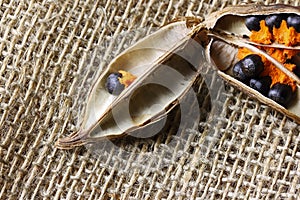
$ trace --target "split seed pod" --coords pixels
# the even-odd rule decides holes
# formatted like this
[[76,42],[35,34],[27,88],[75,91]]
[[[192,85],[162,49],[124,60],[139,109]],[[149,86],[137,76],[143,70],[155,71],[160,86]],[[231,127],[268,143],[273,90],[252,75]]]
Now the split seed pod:
[[[283,28],[283,22],[281,29],[272,28],[268,30],[273,36],[272,40],[268,42],[263,41],[259,42],[252,39],[253,34],[261,34],[260,32],[250,31],[246,25],[246,19],[253,16],[263,19],[269,16],[283,16],[285,19],[289,16],[300,16],[300,11],[299,7],[295,7],[284,5],[273,5],[269,6],[257,5],[243,6],[229,7],[210,16],[205,22],[210,40],[207,49],[207,56],[216,67],[220,76],[228,82],[241,90],[265,104],[285,114],[299,123],[300,121],[300,80],[297,75],[284,66],[290,65],[292,59],[294,67],[300,66],[300,61],[299,57],[300,51],[300,33],[293,33],[287,36],[291,40],[299,40],[292,45],[286,45],[281,41],[277,42],[278,35],[273,35],[276,33],[281,36],[289,33],[290,29]],[[291,100],[288,104],[284,106],[265,95],[250,87],[249,84],[237,79],[234,74],[233,68],[240,60],[239,56],[244,53],[243,51],[251,52],[255,55],[259,55],[267,64],[274,68],[268,70],[279,70],[281,75],[286,77],[283,82],[291,82],[294,91],[292,95],[284,94],[290,96]],[[271,71],[273,81],[279,79],[279,74],[273,75]],[[280,33],[280,30],[287,30],[286,33]],[[272,52],[280,52],[280,56]],[[270,56],[270,52],[278,57]],[[260,21],[261,28],[264,21]],[[290,59],[288,52],[292,54]]]
[[[300,49],[299,43],[288,45],[272,42],[264,45],[250,38],[252,33],[246,26],[246,17],[255,16],[265,17],[276,14],[300,16],[299,8],[285,5],[274,5],[270,6],[256,5],[228,7],[221,11],[212,14],[201,23],[194,21],[190,27],[186,21],[175,22],[163,27],[126,50],[113,60],[95,83],[89,95],[84,119],[79,131],[66,138],[60,140],[56,143],[57,147],[66,149],[107,138],[116,138],[134,132],[158,122],[168,114],[182,99],[198,76],[207,59],[216,69],[221,77],[234,86],[265,104],[287,115],[299,123],[300,119],[300,100],[299,90],[300,80],[298,76],[286,68],[281,61],[269,55],[265,50],[269,49],[295,51],[292,59],[295,65],[300,65],[299,53]],[[282,106],[236,78],[233,73],[233,68],[239,60],[238,55],[241,48],[247,49],[257,55],[261,56],[264,61],[269,63],[292,80],[295,84],[291,102],[288,106]],[[136,78],[131,84],[127,85],[119,95],[110,94],[105,87],[107,78],[110,74],[115,73],[112,80],[119,81],[122,75],[117,74],[120,70],[131,73]],[[150,105],[160,105],[154,108]],[[180,75],[176,77],[177,71]]]
[[[88,97],[87,107],[85,111],[85,117],[79,131],[66,138],[59,140],[56,144],[58,148],[67,149],[108,138],[111,139],[120,137],[126,134],[130,134],[141,129],[154,124],[158,122],[168,114],[180,101],[191,87],[198,75],[201,64],[205,59],[205,55],[203,47],[193,40],[192,32],[192,28],[188,26],[186,21],[178,21],[165,26],[127,49],[113,60],[95,83]],[[112,78],[116,81],[120,80],[122,75],[117,73],[121,71],[125,71],[137,78],[123,90],[119,95],[107,91],[107,77],[111,74],[113,74]],[[116,85],[114,82],[110,85]]]

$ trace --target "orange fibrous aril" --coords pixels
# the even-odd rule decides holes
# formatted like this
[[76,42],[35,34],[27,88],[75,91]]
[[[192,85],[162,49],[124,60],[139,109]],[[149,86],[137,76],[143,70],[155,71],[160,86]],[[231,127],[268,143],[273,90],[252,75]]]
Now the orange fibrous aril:
[[[260,23],[261,29],[258,31],[252,31],[252,34],[250,36],[250,40],[257,43],[262,44],[269,44],[276,43],[283,44],[287,46],[292,46],[296,45],[300,43],[300,33],[297,33],[294,27],[288,27],[286,22],[287,21],[283,20],[279,28],[273,27],[272,31],[267,27],[265,22],[263,19]],[[261,76],[270,76],[272,80],[271,86],[277,83],[280,83],[290,85],[295,92],[296,88],[296,84],[295,81],[280,70],[278,68],[262,55],[260,55],[264,64],[264,70],[261,74]],[[258,47],[258,48],[264,51],[286,67],[288,70],[293,71],[297,65],[287,62],[295,56],[300,52],[299,50],[286,49],[267,47]],[[237,55],[238,59],[242,59],[248,55],[254,53],[246,48],[240,48]]]
[[252,31],[252,34],[250,36],[250,40],[254,42],[256,42],[262,44],[271,44],[273,39],[272,33],[270,33],[269,29],[266,25],[265,21],[263,19],[261,22],[260,20],[260,25],[261,29],[258,31]]
[[125,85],[125,87],[128,87],[137,77],[129,72],[123,70],[119,70],[119,73],[123,74],[122,75],[122,77],[119,77],[119,80],[121,84]]
[[300,33],[297,33],[297,32],[294,27],[289,27],[288,29],[287,23],[284,19],[281,24],[280,28],[278,28],[278,29],[274,27],[273,30],[273,35],[274,41],[280,44],[283,44],[287,46],[294,46],[300,43]]

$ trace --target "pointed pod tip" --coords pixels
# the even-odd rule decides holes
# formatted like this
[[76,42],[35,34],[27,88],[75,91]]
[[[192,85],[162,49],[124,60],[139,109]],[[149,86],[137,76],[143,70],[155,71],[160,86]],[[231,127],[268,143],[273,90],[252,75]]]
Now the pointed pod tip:
[[87,143],[83,137],[79,135],[75,135],[72,137],[67,137],[59,139],[55,142],[55,147],[59,149],[65,149],[65,150],[74,148],[75,147],[81,146]]

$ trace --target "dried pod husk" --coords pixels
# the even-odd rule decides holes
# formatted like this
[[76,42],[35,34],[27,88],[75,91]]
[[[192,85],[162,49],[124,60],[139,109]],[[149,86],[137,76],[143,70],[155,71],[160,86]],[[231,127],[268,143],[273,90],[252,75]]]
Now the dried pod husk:
[[[208,29],[209,43],[207,47],[207,56],[213,64],[218,70],[219,75],[228,82],[249,95],[257,99],[263,103],[285,114],[296,121],[300,123],[300,88],[299,90],[300,81],[299,77],[294,73],[286,68],[278,59],[271,56],[266,52],[266,49],[278,49],[282,50],[295,51],[295,55],[293,56],[294,64],[298,66],[300,65],[299,58],[300,48],[299,43],[292,45],[283,44],[273,41],[269,44],[264,44],[251,40],[251,36],[252,32],[246,27],[245,22],[246,18],[250,16],[259,16],[260,18],[264,18],[270,15],[282,15],[286,16],[293,15],[300,15],[300,11],[298,7],[294,7],[285,5],[274,5],[270,6],[258,5],[241,6],[229,7],[219,12],[212,14],[209,19],[205,21],[206,26]],[[283,106],[257,91],[247,85],[247,80],[237,80],[237,76],[233,74],[233,68],[235,64],[239,62],[238,53],[240,48],[244,48],[265,59],[290,78],[294,80],[295,84],[295,90],[292,95],[292,99],[289,104]]]
[[[131,47],[127,49],[113,60],[95,83],[88,98],[87,107],[85,111],[85,117],[79,131],[66,138],[61,139],[57,141],[56,146],[62,149],[68,149],[108,138],[108,139],[117,138],[129,134],[156,123],[166,116],[179,102],[192,85],[199,73],[199,68],[200,64],[205,58],[204,49],[193,39],[192,25],[184,21],[177,21],[163,27],[159,30],[138,42]],[[118,72],[120,69],[129,72],[137,77],[135,80],[118,95],[110,94],[105,87],[106,78],[112,73]]]

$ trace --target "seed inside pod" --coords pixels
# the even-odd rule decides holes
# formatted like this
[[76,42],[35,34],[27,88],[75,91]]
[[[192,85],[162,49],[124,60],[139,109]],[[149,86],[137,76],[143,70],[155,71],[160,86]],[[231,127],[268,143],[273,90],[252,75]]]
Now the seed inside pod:
[[268,93],[270,89],[271,83],[272,81],[270,76],[264,76],[266,77],[256,78],[251,79],[249,84],[251,88],[252,88],[256,90],[262,94],[266,96],[267,96]]
[[260,56],[255,54],[252,54],[245,57],[245,58],[241,60],[243,65],[242,70],[246,76],[250,78],[258,76],[264,69],[264,64]]
[[233,68],[233,76],[248,85],[249,79],[253,78],[258,77],[260,73],[264,70],[264,64],[260,56],[255,54],[251,54],[249,55],[248,55],[244,58],[235,64]]
[[118,95],[119,94],[123,91],[124,87],[125,86],[121,84],[119,80],[120,77],[122,77],[122,74],[120,73],[113,73],[109,75],[106,81],[106,84],[105,85],[109,93],[112,94]]
[[296,65],[295,69],[293,71],[299,78],[300,76],[300,64],[298,65]]
[[282,22],[285,18],[285,16],[284,15],[276,14],[274,15],[270,15],[265,18],[266,25],[269,27],[270,31],[274,30],[273,29],[273,27],[278,28],[280,28],[280,26]]
[[289,16],[287,19],[287,23],[288,27],[294,27],[299,34],[300,32],[300,16],[296,15],[291,15],[293,16]]
[[276,102],[281,105],[285,107],[287,107],[290,102],[290,101],[292,98],[292,93],[293,95],[292,88],[288,85],[279,83],[275,83],[277,84],[273,85],[268,94],[268,97]]
[[244,66],[243,65],[242,61],[240,61],[238,62],[234,65],[232,70],[233,74],[234,77],[239,80],[247,84],[249,80],[249,76],[248,78],[244,73],[243,70],[242,70]]
[[120,70],[116,73],[111,73],[108,77],[105,85],[109,93],[114,95],[118,95],[136,79],[136,77],[130,73],[122,70]]
[[264,19],[263,18],[262,16],[250,16],[246,18],[245,23],[246,27],[251,31],[259,31],[260,29],[260,21]]

